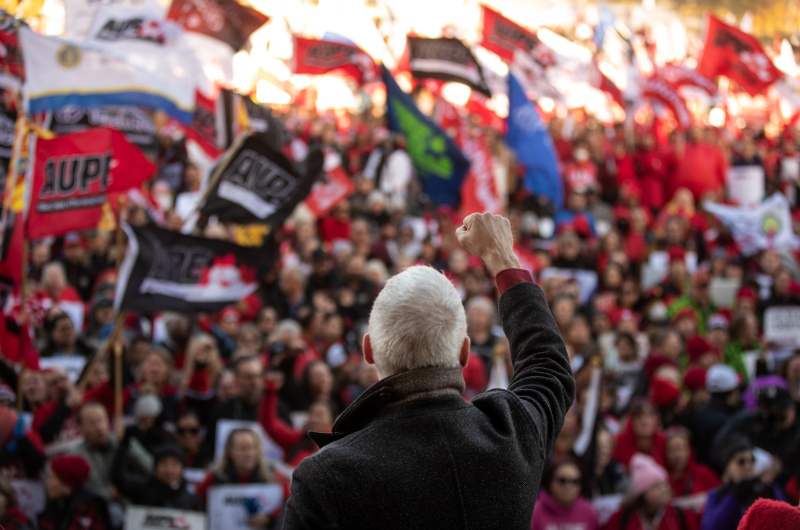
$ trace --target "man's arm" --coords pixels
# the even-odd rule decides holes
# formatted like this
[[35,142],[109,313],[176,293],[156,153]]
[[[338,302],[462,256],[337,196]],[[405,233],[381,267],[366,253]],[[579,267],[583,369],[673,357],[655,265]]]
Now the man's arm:
[[565,416],[574,399],[575,383],[564,343],[541,288],[534,284],[529,272],[521,270],[519,261],[513,252],[513,240],[509,221],[501,216],[486,213],[469,215],[456,233],[460,243],[466,249],[482,259],[496,280],[501,294],[499,308],[504,331],[509,340],[514,370],[509,389],[522,400],[541,436],[545,454],[549,454],[562,427]]

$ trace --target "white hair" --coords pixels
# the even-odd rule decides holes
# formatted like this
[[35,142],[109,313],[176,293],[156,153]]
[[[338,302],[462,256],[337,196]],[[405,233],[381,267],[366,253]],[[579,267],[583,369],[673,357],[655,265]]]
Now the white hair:
[[369,318],[368,331],[373,352],[373,359],[382,377],[422,367],[458,367],[462,344],[467,335],[466,317],[460,296],[450,281],[441,273],[428,266],[414,266],[391,278],[386,284],[375,301]]

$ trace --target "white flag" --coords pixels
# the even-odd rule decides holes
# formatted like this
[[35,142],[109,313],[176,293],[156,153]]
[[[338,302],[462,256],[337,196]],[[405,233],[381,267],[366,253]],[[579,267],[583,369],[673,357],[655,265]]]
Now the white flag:
[[725,225],[730,229],[734,238],[742,253],[746,256],[754,255],[761,250],[772,249],[790,249],[795,250],[800,247],[800,239],[792,232],[792,220],[788,200],[781,193],[776,193],[758,205],[749,207],[736,207],[707,202],[703,204],[705,209],[716,216]]
[[184,123],[191,123],[195,100],[197,57],[189,50],[158,47],[151,53],[141,53],[138,48],[133,54],[123,46],[105,47],[36,34],[28,28],[21,28],[19,32],[26,69],[24,108],[31,113],[55,110],[71,105],[82,108],[112,105],[134,105],[162,110],[170,116]]

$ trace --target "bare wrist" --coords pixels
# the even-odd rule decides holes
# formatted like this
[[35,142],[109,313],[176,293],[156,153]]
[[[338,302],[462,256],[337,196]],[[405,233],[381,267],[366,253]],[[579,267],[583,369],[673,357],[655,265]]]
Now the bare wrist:
[[508,254],[502,254],[497,256],[493,256],[486,259],[485,263],[492,276],[494,276],[506,269],[517,269],[521,268],[520,262],[516,255],[512,253]]

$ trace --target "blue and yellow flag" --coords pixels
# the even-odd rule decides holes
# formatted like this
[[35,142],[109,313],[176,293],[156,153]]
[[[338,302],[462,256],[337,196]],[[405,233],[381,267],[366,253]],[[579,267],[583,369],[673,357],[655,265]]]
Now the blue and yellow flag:
[[398,85],[388,70],[382,66],[382,75],[387,94],[386,100],[390,131],[403,133],[407,139],[407,150],[426,193],[434,204],[456,206],[460,197],[462,182],[470,166],[469,161],[448,135],[420,112],[411,98]]

